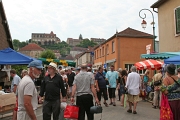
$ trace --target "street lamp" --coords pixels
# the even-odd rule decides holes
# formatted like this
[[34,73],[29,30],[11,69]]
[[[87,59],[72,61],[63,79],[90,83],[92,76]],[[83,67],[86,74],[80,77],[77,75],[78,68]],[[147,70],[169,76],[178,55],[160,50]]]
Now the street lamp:
[[141,22],[142,28],[144,28],[145,29],[147,25],[147,23],[144,19],[146,18],[146,14],[144,12],[144,17],[142,17],[140,13],[142,12],[140,11],[145,11],[145,10],[150,12],[152,15],[153,22],[150,24],[153,25],[153,39],[154,53],[155,51],[155,28],[154,24],[155,24],[154,20],[154,16],[151,10],[147,9],[141,9],[139,12],[139,17],[143,19],[142,24]]

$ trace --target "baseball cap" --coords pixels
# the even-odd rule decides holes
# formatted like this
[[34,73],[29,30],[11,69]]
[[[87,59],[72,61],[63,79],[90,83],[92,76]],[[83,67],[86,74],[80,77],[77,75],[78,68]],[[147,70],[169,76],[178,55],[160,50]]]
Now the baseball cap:
[[35,67],[39,69],[43,69],[42,63],[40,61],[36,60],[35,60],[31,62],[30,62],[28,66],[27,65],[28,68],[33,67]]

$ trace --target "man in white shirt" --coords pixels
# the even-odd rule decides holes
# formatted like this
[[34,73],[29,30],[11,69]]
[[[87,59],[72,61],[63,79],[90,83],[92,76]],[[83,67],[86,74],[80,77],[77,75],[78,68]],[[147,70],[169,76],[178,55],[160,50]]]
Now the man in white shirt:
[[127,94],[129,104],[129,108],[127,112],[132,113],[132,106],[134,103],[133,110],[133,114],[137,114],[136,109],[137,104],[139,100],[139,96],[141,83],[141,79],[140,75],[136,72],[136,67],[134,66],[132,66],[131,70],[132,72],[128,75],[127,80],[126,86],[124,87],[126,87],[128,91],[128,96]]
[[24,76],[20,82],[18,86],[18,107],[17,120],[37,120],[36,115],[36,111],[38,106],[37,91],[34,82],[35,79],[39,78],[40,75],[43,68],[42,63],[36,60],[35,60],[30,63],[29,62],[28,69],[28,75]]

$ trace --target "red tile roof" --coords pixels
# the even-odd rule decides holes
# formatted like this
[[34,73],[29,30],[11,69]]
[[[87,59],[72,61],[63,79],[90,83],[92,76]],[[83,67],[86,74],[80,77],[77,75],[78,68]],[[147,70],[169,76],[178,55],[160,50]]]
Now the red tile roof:
[[128,28],[122,31],[117,34],[118,36],[129,37],[140,37],[145,38],[143,37],[148,37],[152,38],[153,36],[153,35],[143,32],[133,29],[129,27]]
[[169,0],[158,0],[158,1],[154,3],[151,7],[152,8],[157,8],[163,4],[167,1]]
[[115,34],[104,42],[99,45],[95,46],[94,49],[98,48],[101,44],[102,45],[116,37],[122,37],[137,38],[148,38],[153,39],[153,35],[143,32],[142,32],[138,30],[133,29],[129,27],[128,28],[120,32]]
[[20,48],[19,51],[43,51],[45,49],[43,48],[38,45],[34,43],[30,43],[24,47]]

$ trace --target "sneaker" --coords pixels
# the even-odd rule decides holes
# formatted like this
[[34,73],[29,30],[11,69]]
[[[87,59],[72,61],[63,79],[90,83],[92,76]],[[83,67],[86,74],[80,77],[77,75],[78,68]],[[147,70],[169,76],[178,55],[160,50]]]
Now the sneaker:
[[128,113],[132,113],[132,110],[128,109],[127,111]]
[[133,114],[137,114],[137,112],[135,111],[133,111]]

